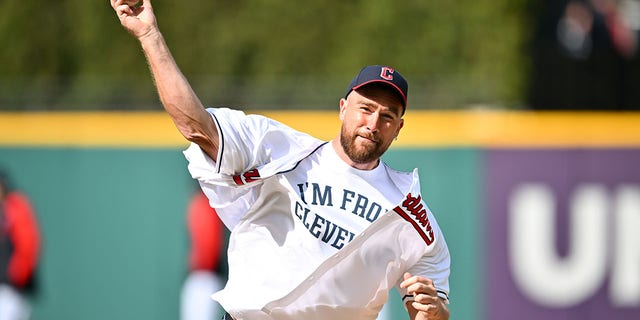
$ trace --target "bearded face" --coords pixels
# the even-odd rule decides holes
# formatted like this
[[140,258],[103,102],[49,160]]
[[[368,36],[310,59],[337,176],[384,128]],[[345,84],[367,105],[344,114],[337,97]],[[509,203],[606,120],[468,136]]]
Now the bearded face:
[[380,158],[391,144],[393,140],[398,134],[404,123],[402,117],[403,106],[395,91],[384,85],[371,84],[351,92],[346,99],[340,99],[340,117],[342,124],[339,141],[345,160],[360,169],[370,169],[376,166]]
[[370,133],[363,132],[359,133],[355,130],[349,131],[343,123],[341,130],[340,142],[347,156],[355,163],[367,163],[379,159],[387,149],[390,143],[383,144],[380,137],[369,132]]

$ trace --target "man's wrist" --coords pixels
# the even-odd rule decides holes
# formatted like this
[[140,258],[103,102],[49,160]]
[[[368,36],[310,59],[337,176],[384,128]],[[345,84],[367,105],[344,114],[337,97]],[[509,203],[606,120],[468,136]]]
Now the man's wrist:
[[156,44],[160,41],[161,42],[163,41],[163,37],[161,33],[158,28],[151,28],[150,30],[138,37],[138,41],[140,42],[143,47],[146,46]]

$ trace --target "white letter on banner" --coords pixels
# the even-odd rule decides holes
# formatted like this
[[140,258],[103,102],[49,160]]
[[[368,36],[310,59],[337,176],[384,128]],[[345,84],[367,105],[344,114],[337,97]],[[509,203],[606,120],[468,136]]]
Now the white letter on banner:
[[615,250],[613,260],[610,283],[610,295],[613,304],[620,307],[635,307],[640,306],[640,233],[638,229],[640,226],[640,187],[628,185],[619,188],[616,193],[615,204],[616,204],[615,239]]
[[509,252],[511,268],[516,285],[524,294],[535,302],[548,307],[567,307],[575,305],[594,294],[605,278],[607,257],[606,253],[607,199],[606,192],[603,187],[591,184],[578,187],[570,203],[569,230],[570,234],[568,255],[564,258],[558,257],[555,242],[555,202],[551,189],[541,184],[523,184],[515,189],[509,204]]

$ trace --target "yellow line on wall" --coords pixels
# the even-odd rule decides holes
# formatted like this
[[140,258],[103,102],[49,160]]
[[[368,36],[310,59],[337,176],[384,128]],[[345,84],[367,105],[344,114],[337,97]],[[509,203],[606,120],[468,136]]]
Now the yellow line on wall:
[[[613,113],[609,112],[515,112],[476,110],[470,111],[410,111],[405,117],[405,125],[393,146],[400,147],[613,147],[640,147],[640,112]],[[53,147],[185,147],[187,143],[174,126],[168,115],[162,112],[0,112],[0,146]],[[340,123],[337,112],[332,111],[259,111],[258,113],[266,115],[324,140],[333,139],[339,131]]]
[[511,147],[640,147],[640,113],[575,112],[504,112],[480,110],[478,111],[452,112],[417,112],[407,119],[406,129],[401,133],[402,143],[407,145],[454,146]]
[[175,128],[171,120],[166,114],[159,112],[29,112],[27,113],[0,113],[0,145],[23,146],[72,146],[87,147],[98,146],[107,147],[111,146],[126,147],[160,147],[186,145],[185,141]]

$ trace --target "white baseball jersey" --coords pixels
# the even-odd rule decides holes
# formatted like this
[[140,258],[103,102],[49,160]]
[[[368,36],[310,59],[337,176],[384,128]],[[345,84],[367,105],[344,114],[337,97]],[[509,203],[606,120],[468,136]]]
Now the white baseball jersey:
[[226,287],[212,296],[236,319],[325,319],[340,320],[375,319],[388,297],[389,290],[396,286],[404,299],[412,299],[399,286],[405,271],[432,279],[441,297],[448,300],[450,259],[446,243],[433,215],[421,198],[417,170],[407,173],[395,171],[382,162],[374,170],[357,170],[340,159],[331,145],[265,117],[222,108],[209,109],[220,133],[220,146],[217,160],[210,159],[193,143],[185,152],[191,177],[199,180],[202,188],[222,220],[232,232],[228,249],[229,277]]

